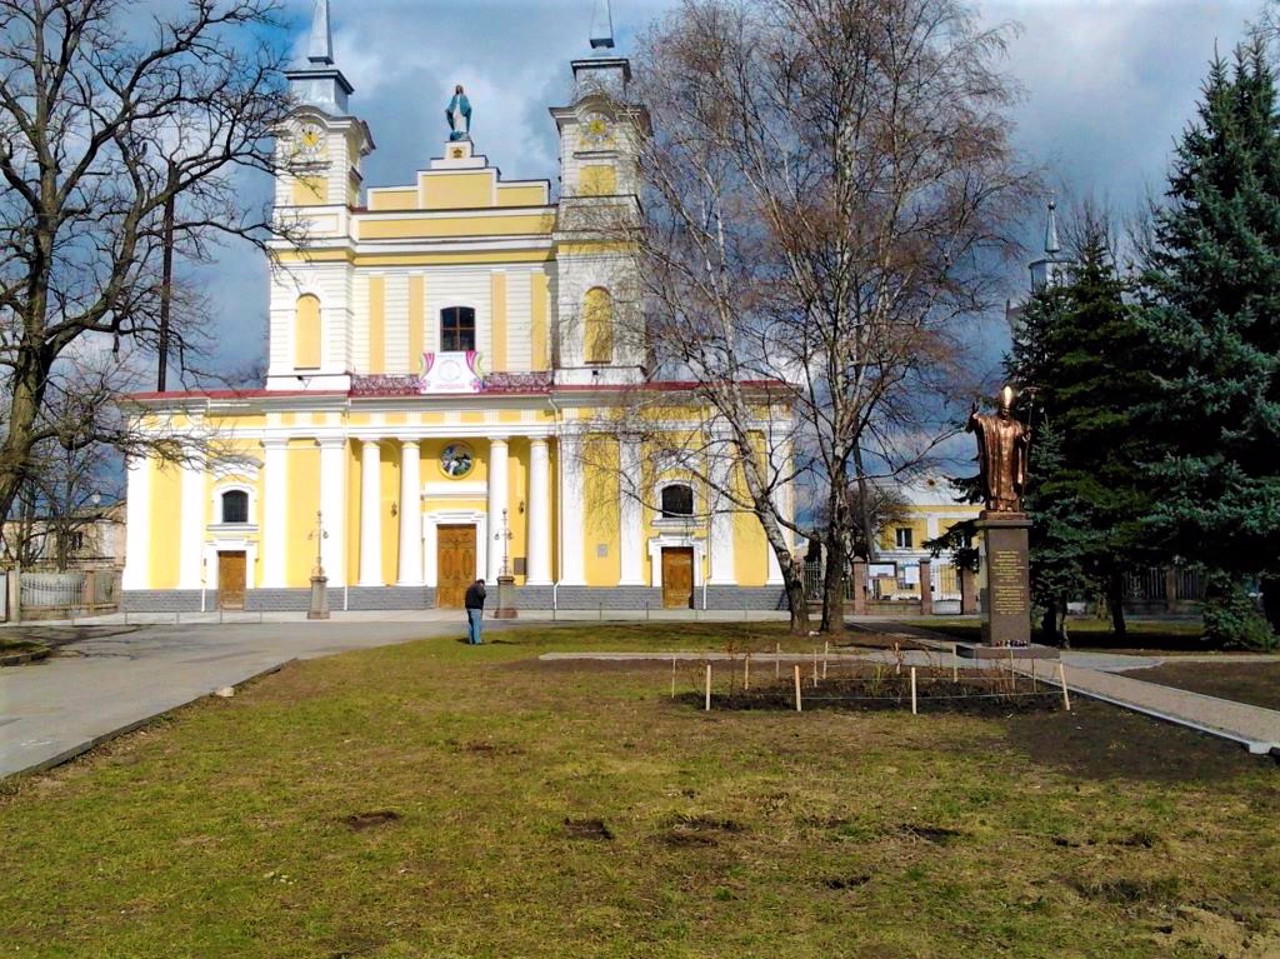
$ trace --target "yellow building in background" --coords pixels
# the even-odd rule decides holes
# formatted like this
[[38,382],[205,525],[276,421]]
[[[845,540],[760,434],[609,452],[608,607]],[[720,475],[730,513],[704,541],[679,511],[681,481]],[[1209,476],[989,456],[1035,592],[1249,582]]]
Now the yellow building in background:
[[451,128],[438,156],[401,186],[365,187],[362,162],[375,148],[371,130],[348,109],[352,88],[333,61],[326,0],[317,3],[307,65],[288,74],[298,106],[278,145],[288,169],[277,178],[275,201],[280,221],[306,227],[304,243],[278,243],[270,290],[268,373],[262,390],[139,394],[128,412],[142,429],[190,446],[182,462],[136,459],[129,466],[125,607],[134,610],[305,610],[313,568],[323,567],[334,609],[459,607],[467,583],[512,575],[519,608],[779,607],[781,574],[755,518],[707,508],[714,496],[683,473],[666,467],[643,440],[601,430],[602,415],[636,389],[678,390],[680,385],[647,383],[643,343],[627,335],[639,285],[626,251],[591,228],[603,218],[640,215],[635,155],[649,118],[625,98],[631,70],[627,59],[603,54],[573,62],[575,102],[550,111],[561,137],[559,197],[546,180],[506,181],[469,138],[470,108],[461,89],[450,105]]

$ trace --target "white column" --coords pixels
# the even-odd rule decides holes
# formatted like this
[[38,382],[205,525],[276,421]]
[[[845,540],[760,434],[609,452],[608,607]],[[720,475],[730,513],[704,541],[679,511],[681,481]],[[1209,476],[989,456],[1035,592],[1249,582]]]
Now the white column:
[[551,509],[549,455],[547,438],[537,437],[530,440],[530,461],[529,472],[526,575],[526,584],[542,586],[551,584]]
[[584,534],[585,512],[583,505],[585,495],[581,457],[581,438],[572,434],[564,434],[559,437],[559,470],[561,482],[561,495],[559,515],[561,554],[560,585],[585,586],[584,557]]
[[732,479],[731,446],[727,443],[721,443],[712,448],[712,459],[708,466],[709,487],[707,492],[710,515],[708,526],[710,571],[708,585],[734,585],[736,581],[735,556],[733,537],[733,515],[727,510],[731,500],[720,491],[728,490]]
[[318,439],[320,450],[320,507],[322,514],[324,531],[328,534],[321,544],[321,556],[328,582],[328,588],[345,586],[346,566],[345,532],[347,524],[346,505],[346,440],[341,437]]
[[192,461],[181,466],[180,491],[181,501],[180,512],[178,589],[197,590],[202,586],[201,580],[203,557],[204,530],[206,513],[206,484],[203,458],[191,451],[187,451]]
[[262,507],[262,546],[264,554],[263,583],[264,588],[284,588],[287,584],[286,579],[288,495],[287,455],[288,440],[284,438],[270,438],[262,440],[265,451],[264,462],[264,501]]
[[624,436],[619,439],[620,447],[619,513],[620,517],[620,586],[644,586],[643,573],[642,532],[643,505],[639,497],[643,493],[639,485],[642,475],[640,442],[637,438]]
[[488,466],[488,522],[489,534],[486,538],[488,550],[487,571],[486,580],[495,583],[502,570],[504,550],[508,546],[502,539],[507,530],[504,526],[502,512],[509,502],[508,473],[508,443],[505,437],[490,439]]
[[[781,475],[789,477],[793,468],[793,448],[790,439],[782,439],[777,445],[773,454],[775,470]],[[795,500],[794,482],[783,482],[780,487],[778,494],[779,509],[783,517],[794,522]],[[781,568],[776,554],[766,540],[767,560],[767,585],[781,585],[784,581]],[[794,556],[795,548],[794,533],[784,525],[782,532],[790,551]]]
[[438,537],[437,518],[430,515],[424,515],[421,530],[423,549],[424,585],[434,588],[438,586],[438,569],[437,565]]
[[401,477],[399,511],[399,545],[397,586],[422,586],[422,523],[419,443],[415,440],[401,440]]
[[359,586],[384,586],[382,570],[381,505],[380,472],[380,447],[377,440],[363,438],[361,448],[361,492]]
[[149,573],[151,553],[151,481],[153,465],[145,456],[129,456],[127,463],[126,537],[126,562],[122,580],[122,588],[126,590],[142,590],[151,588]]

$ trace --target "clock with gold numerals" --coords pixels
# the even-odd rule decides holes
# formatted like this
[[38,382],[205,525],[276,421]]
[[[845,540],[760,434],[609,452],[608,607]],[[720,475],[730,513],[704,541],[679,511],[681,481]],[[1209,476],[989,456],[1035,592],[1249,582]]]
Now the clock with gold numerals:
[[316,159],[322,155],[325,145],[325,130],[318,124],[313,122],[303,123],[299,129],[297,137],[297,148],[300,155],[309,159]]
[[600,148],[609,145],[613,138],[613,132],[612,125],[608,117],[599,113],[591,113],[584,118],[582,135],[584,143],[591,147]]

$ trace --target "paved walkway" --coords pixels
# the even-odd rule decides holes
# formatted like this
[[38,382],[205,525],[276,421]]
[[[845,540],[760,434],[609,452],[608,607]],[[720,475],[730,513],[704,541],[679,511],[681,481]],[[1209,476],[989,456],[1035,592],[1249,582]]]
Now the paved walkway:
[[[234,686],[294,659],[313,658],[351,650],[405,642],[431,636],[461,638],[466,631],[456,611],[444,616],[417,615],[416,622],[373,623],[369,622],[119,628],[93,631],[91,636],[65,644],[61,654],[39,664],[0,669],[0,776],[52,767],[89,749],[98,743],[225,686]],[[486,631],[501,625],[486,623]]]
[[[127,626],[122,623],[71,633],[64,654],[38,665],[0,669],[0,776],[52,767],[111,737],[225,686],[234,686],[290,661],[430,637],[460,638],[465,630],[456,611],[428,611],[396,616],[393,621],[375,621],[365,614],[351,614],[328,623],[304,623],[295,616],[277,622],[210,625]],[[1062,655],[1069,690],[1243,743],[1252,753],[1280,755],[1280,713],[1154,684],[1120,674],[1161,664],[1159,657],[1067,651]],[[951,641],[933,634],[933,651],[902,651],[904,664],[952,665]],[[832,654],[831,659],[860,658],[892,662],[898,657],[892,650]],[[596,658],[671,658],[671,654],[548,654],[548,658],[592,656]],[[522,614],[521,621],[485,624],[489,630],[552,617]],[[677,654],[682,659],[728,658],[728,654],[698,652]],[[1218,662],[1263,657],[1193,657]],[[808,661],[808,655],[782,654],[784,661]],[[1050,667],[1041,661],[1035,668],[1042,681]],[[893,633],[894,624],[882,620],[875,625]],[[758,654],[753,660],[771,663],[773,654]],[[922,639],[922,631],[914,627],[905,636]],[[1017,668],[1030,676],[1031,664],[1020,662]],[[1004,661],[991,661],[988,668],[1005,668]],[[971,668],[977,663],[964,659],[960,664]]]
[[[1211,662],[1280,661],[1280,655],[1179,655],[1166,658],[1112,653],[1065,650],[1060,654],[1068,690],[1243,744],[1252,754],[1280,756],[1280,712],[1170,687],[1119,674],[1140,671],[1171,662]],[[921,628],[904,624],[895,624],[886,630],[892,635],[902,635],[940,651],[953,649],[954,640]],[[1056,666],[1024,660],[1016,663],[1015,668],[1024,675],[1032,675],[1033,669],[1042,680],[1050,673],[1056,686]],[[1006,669],[1004,661],[988,661]]]

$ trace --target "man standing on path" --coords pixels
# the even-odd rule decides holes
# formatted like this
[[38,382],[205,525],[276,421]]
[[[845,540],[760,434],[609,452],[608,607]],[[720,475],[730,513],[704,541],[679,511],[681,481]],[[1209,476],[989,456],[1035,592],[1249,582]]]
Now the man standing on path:
[[477,579],[472,585],[467,588],[464,599],[464,604],[468,619],[468,644],[475,645],[482,644],[481,636],[483,611],[486,595],[483,579]]

